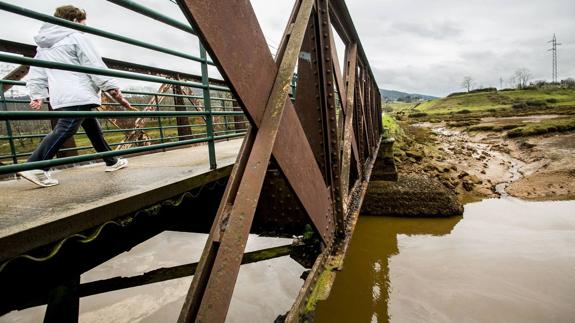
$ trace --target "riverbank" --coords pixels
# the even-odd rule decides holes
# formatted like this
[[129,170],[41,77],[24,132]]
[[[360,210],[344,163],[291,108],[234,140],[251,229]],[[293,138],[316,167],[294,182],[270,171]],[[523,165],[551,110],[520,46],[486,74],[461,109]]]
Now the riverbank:
[[[498,197],[504,194],[530,200],[567,200],[575,198],[575,132],[560,132],[536,136],[509,138],[503,132],[492,129],[502,129],[507,124],[534,124],[562,118],[555,115],[539,115],[533,116],[496,118],[490,117],[479,118],[471,130],[468,125],[455,124],[449,120],[440,122],[420,122],[416,120],[399,122],[401,130],[395,152],[399,174],[417,174],[438,179],[442,184],[456,193],[461,202],[477,201],[486,198]],[[506,189],[502,188],[504,184],[510,184]],[[473,130],[479,128],[485,130]]]

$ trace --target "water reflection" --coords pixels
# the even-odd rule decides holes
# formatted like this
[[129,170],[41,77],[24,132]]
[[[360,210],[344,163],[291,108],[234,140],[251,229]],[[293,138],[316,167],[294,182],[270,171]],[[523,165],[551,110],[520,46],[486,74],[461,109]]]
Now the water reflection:
[[315,322],[387,322],[388,312],[387,303],[390,286],[388,258],[398,253],[398,235],[442,235],[450,233],[462,217],[457,217],[438,219],[410,219],[386,217],[361,216],[357,225],[344,265],[344,270],[336,275],[336,279],[329,298],[318,305]]
[[[287,255],[278,258],[242,265],[239,274],[228,314],[227,322],[273,322],[276,317],[288,311],[304,282],[299,277],[305,269]],[[80,322],[176,322],[193,276],[188,276],[130,288],[80,298]],[[162,233],[144,242],[131,250],[116,257],[82,275],[81,283],[86,284],[116,277],[132,277],[150,272],[160,267],[171,268],[197,262],[207,238],[207,234],[177,232],[170,231]],[[40,306],[20,311],[15,311],[0,317],[0,322],[42,322],[47,306]],[[261,237],[250,235],[245,252],[291,244],[291,239]]]
[[515,199],[494,199],[466,205],[463,219],[412,219],[377,217],[361,217],[344,264],[344,270],[338,274],[329,299],[319,304],[315,322],[559,322],[575,322],[575,251],[575,201],[557,202],[526,202]]

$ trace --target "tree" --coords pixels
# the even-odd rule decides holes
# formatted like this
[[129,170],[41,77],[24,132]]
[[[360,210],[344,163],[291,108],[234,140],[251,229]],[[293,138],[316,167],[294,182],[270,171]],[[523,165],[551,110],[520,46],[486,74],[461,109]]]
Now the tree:
[[470,91],[473,83],[473,79],[469,76],[464,77],[462,85],[462,86],[466,88],[469,93]]
[[517,69],[513,76],[515,80],[516,80],[518,84],[518,88],[524,88],[527,86],[528,82],[532,77],[532,75],[528,69],[524,68]]

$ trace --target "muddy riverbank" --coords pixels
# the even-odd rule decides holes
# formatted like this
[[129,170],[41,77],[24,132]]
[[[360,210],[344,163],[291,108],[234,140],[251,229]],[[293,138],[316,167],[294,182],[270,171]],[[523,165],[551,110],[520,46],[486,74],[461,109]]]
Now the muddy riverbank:
[[[450,126],[447,122],[425,123],[403,124],[404,139],[399,141],[396,150],[396,160],[400,174],[418,174],[436,178],[448,188],[454,191],[462,202],[477,201],[485,198],[498,197],[505,194],[530,200],[567,200],[575,198],[575,133],[568,132],[529,137],[509,138],[499,131],[469,131],[469,128]],[[557,117],[552,115],[540,116],[497,118],[483,118],[478,125],[485,124],[503,126],[511,122],[534,122]],[[501,189],[504,184],[512,184],[504,190]]]

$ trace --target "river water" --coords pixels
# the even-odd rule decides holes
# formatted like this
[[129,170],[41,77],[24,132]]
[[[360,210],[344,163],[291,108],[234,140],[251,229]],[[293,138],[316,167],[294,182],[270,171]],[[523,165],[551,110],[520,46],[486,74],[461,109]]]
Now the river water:
[[[288,256],[284,256],[259,262],[242,265],[239,274],[226,322],[273,322],[279,315],[284,314],[289,310],[303,283],[300,276],[306,269]],[[192,276],[156,283],[80,298],[80,309],[79,322],[85,323],[137,322],[150,323],[176,322],[192,279]],[[160,268],[167,268],[197,262],[207,238],[207,234],[165,231],[130,250],[83,274],[80,283],[85,283],[115,277],[132,277]],[[35,323],[43,321],[46,306],[39,306],[20,311],[14,311],[0,317],[0,323]],[[293,239],[259,237],[255,235],[250,235],[245,252],[291,244]]]
[[567,322],[575,322],[575,201],[547,202],[528,202],[509,197],[466,204],[463,216],[443,219],[417,219],[363,216],[359,219],[342,271],[338,273],[330,297],[319,304],[315,322]]

